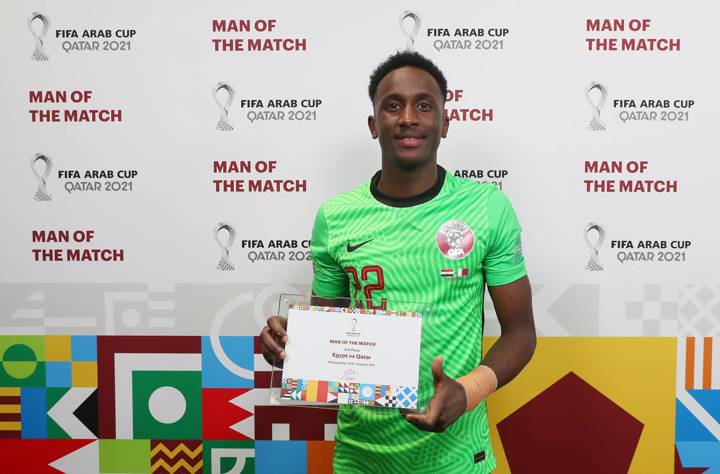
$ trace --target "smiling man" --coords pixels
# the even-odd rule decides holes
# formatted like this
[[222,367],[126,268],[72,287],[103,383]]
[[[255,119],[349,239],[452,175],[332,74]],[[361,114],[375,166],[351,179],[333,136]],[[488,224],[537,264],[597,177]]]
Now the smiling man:
[[[536,344],[530,292],[520,241],[520,227],[508,199],[491,184],[482,184],[452,176],[437,164],[437,150],[450,125],[443,108],[448,85],[441,71],[429,60],[414,52],[400,52],[385,60],[370,77],[369,93],[374,113],[367,119],[371,136],[379,141],[382,154],[382,167],[367,184],[325,202],[317,213],[311,244],[314,273],[312,293],[325,299],[348,297],[368,308],[387,308],[387,301],[428,303],[433,309],[433,316],[423,320],[423,331],[430,331],[432,342],[420,355],[432,369],[423,375],[434,384],[434,394],[423,414],[407,414],[391,409],[344,406],[339,413],[334,464],[337,473],[393,472],[436,473],[491,472],[495,466],[484,398],[516,376],[531,358]],[[484,288],[487,283],[503,334],[482,359],[483,308]],[[261,333],[266,359],[284,358],[285,320],[273,316]]]

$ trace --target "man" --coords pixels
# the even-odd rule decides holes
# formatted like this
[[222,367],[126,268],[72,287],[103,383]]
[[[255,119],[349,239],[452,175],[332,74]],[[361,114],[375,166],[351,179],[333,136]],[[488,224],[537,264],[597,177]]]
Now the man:
[[[374,114],[367,119],[371,135],[381,143],[382,168],[368,183],[323,203],[314,223],[311,247],[314,270],[313,294],[328,299],[347,296],[369,308],[385,308],[389,302],[416,301],[431,304],[433,316],[423,320],[423,331],[429,331],[433,342],[421,355],[431,367],[434,394],[424,413],[414,415],[384,408],[343,407],[338,416],[334,469],[338,472],[388,472],[439,473],[490,472],[495,468],[484,398],[515,377],[531,358],[536,344],[530,293],[520,242],[520,227],[508,199],[494,186],[454,177],[437,164],[438,143],[447,135],[449,121],[443,111],[447,88],[445,77],[433,63],[415,52],[400,52],[390,57],[372,73],[369,89]],[[487,282],[502,330],[501,336],[481,362],[484,286]],[[285,320],[273,316],[261,334],[267,360],[284,358]]]

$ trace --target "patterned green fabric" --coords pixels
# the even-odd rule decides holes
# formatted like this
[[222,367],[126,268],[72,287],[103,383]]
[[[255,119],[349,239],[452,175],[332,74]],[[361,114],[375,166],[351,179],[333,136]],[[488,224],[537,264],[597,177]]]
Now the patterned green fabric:
[[[444,355],[446,373],[452,377],[464,375],[479,365],[482,351],[484,285],[501,285],[515,281],[526,274],[520,243],[520,227],[509,201],[495,186],[455,177],[441,169],[442,189],[432,199],[407,207],[397,207],[380,202],[371,191],[371,182],[323,203],[317,215],[310,244],[314,268],[313,293],[326,297],[350,296],[365,306],[393,308],[393,301],[429,303],[432,315],[423,315],[423,335],[421,385],[433,383],[429,367],[435,355]],[[391,472],[438,473],[491,472],[495,466],[486,411],[484,402],[473,411],[464,415],[443,433],[429,433],[419,430],[404,420],[396,409],[343,406],[339,414],[334,466],[336,472]],[[482,452],[485,459],[475,463],[475,455]],[[453,240],[452,230],[466,233]],[[468,226],[473,236],[467,235]]]

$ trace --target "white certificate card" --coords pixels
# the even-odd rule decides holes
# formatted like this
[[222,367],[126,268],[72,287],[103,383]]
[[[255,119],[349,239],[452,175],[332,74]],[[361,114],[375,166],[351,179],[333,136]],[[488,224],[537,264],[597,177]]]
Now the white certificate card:
[[287,356],[284,361],[280,395],[281,400],[303,401],[313,403],[346,404],[417,409],[422,319],[420,313],[408,312],[387,313],[377,310],[291,305],[288,316],[286,351]]

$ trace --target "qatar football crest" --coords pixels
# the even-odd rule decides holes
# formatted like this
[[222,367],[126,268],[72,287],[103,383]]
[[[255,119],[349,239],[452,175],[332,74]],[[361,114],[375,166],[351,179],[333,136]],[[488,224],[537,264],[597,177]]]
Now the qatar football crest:
[[442,224],[439,228],[436,235],[436,241],[438,248],[442,254],[451,259],[461,259],[468,255],[472,250],[474,246],[474,235],[470,227],[461,221],[449,221]]

